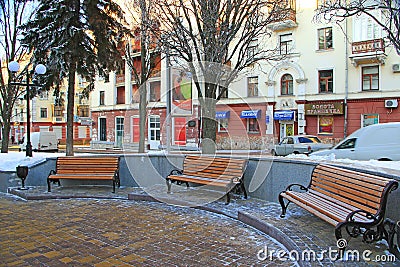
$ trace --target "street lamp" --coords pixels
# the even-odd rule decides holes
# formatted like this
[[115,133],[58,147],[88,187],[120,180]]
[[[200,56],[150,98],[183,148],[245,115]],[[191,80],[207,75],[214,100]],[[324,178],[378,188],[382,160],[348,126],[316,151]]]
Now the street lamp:
[[[32,157],[32,147],[30,139],[30,101],[29,97],[30,93],[30,86],[37,86],[37,85],[29,83],[30,79],[30,74],[27,67],[26,74],[26,83],[15,82],[11,82],[10,85],[22,86],[26,86],[27,106],[27,132],[26,136],[27,140],[26,149],[26,156],[28,157]],[[15,61],[13,61],[8,64],[8,68],[11,72],[15,73],[19,71],[20,67],[19,63]],[[35,73],[42,75],[46,73],[46,67],[42,64],[38,64],[35,68]]]

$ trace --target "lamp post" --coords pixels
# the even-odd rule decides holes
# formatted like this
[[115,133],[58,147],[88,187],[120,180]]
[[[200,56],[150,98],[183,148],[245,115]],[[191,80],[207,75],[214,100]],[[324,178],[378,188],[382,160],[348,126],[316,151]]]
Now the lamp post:
[[[32,157],[32,147],[30,139],[30,101],[29,97],[30,93],[30,86],[37,86],[37,85],[29,83],[30,79],[30,74],[28,69],[27,67],[26,74],[26,83],[15,82],[11,82],[10,85],[25,86],[26,88],[27,112],[26,110],[27,118],[27,126],[26,136],[27,140],[26,149],[26,156],[28,157]],[[8,66],[8,68],[11,72],[15,73],[19,71],[20,67],[19,63],[15,61],[11,61]],[[42,64],[38,64],[35,68],[35,73],[42,75],[46,73],[46,67]]]

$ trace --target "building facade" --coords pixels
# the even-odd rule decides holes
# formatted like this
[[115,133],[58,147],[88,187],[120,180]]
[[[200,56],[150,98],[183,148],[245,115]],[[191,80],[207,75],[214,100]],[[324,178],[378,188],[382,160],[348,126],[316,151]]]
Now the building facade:
[[[385,33],[372,19],[363,15],[347,19],[339,23],[318,23],[313,20],[318,3],[316,0],[291,1],[287,3],[291,11],[287,17],[275,22],[270,25],[272,36],[268,43],[260,43],[255,39],[253,50],[263,46],[278,47],[277,60],[256,64],[242,73],[230,86],[228,92],[217,104],[217,113],[215,118],[218,122],[217,149],[268,149],[285,136],[297,134],[310,134],[317,135],[325,142],[334,144],[361,127],[376,123],[400,121],[400,109],[397,104],[400,99],[400,58],[395,49],[385,39]],[[117,147],[134,148],[139,140],[139,117],[138,90],[128,65],[119,73],[111,73],[109,79],[99,78],[91,95],[92,143],[95,147]],[[193,90],[192,110],[187,114],[173,114],[170,121],[167,115],[167,74],[165,61],[161,61],[158,72],[147,82],[148,112],[146,127],[147,144],[150,149],[156,149],[161,145],[165,144],[169,129],[173,145],[199,146],[201,142],[200,108]],[[376,9],[376,17],[380,18],[382,10]]]
[[[61,145],[66,143],[66,123],[67,119],[66,108],[66,103],[67,87],[63,85],[60,89],[60,96],[56,98],[53,94],[53,91],[46,91],[42,92],[31,100],[30,106],[31,124],[31,132],[54,131]],[[74,113],[74,143],[77,144],[89,145],[91,138],[91,124],[89,99],[85,98],[82,93],[82,92],[86,85],[85,81],[78,76],[76,79],[78,82],[75,89],[75,95],[74,100],[75,104]],[[14,114],[12,118],[10,135],[13,137],[15,143],[21,142],[26,130],[26,99],[22,98],[17,100],[14,109]]]

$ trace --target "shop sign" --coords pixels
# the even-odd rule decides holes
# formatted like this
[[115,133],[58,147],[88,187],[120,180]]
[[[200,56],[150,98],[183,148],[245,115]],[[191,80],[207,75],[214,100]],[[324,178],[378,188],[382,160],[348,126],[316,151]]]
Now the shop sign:
[[305,104],[305,114],[308,115],[339,115],[344,114],[343,109],[343,103],[326,103],[322,104]]
[[253,118],[257,119],[261,117],[261,110],[245,110],[241,112],[240,118]]
[[286,120],[291,121],[289,120],[294,120],[294,111],[278,111],[274,112],[274,120]]
[[218,119],[226,119],[230,117],[230,111],[217,111],[216,114],[215,118]]
[[91,126],[93,121],[91,120],[93,119],[87,118],[80,118],[78,122],[80,122],[81,125],[90,126]]

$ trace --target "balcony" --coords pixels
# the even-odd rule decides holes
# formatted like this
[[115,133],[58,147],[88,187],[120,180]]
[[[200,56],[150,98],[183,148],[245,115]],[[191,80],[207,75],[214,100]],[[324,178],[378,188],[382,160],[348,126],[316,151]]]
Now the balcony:
[[374,39],[372,40],[360,41],[352,43],[352,53],[350,56],[353,66],[357,66],[361,64],[369,64],[373,63],[384,64],[387,56],[385,53],[385,45],[383,39]]
[[86,118],[84,117],[89,117],[89,112],[90,110],[89,105],[78,105],[77,110],[78,116],[81,117]]
[[125,82],[125,74],[117,74],[116,77],[116,84],[126,83]]
[[279,5],[274,7],[271,23],[267,27],[273,31],[279,31],[291,29],[297,27],[296,16],[296,1],[292,0],[291,0],[284,6]]

